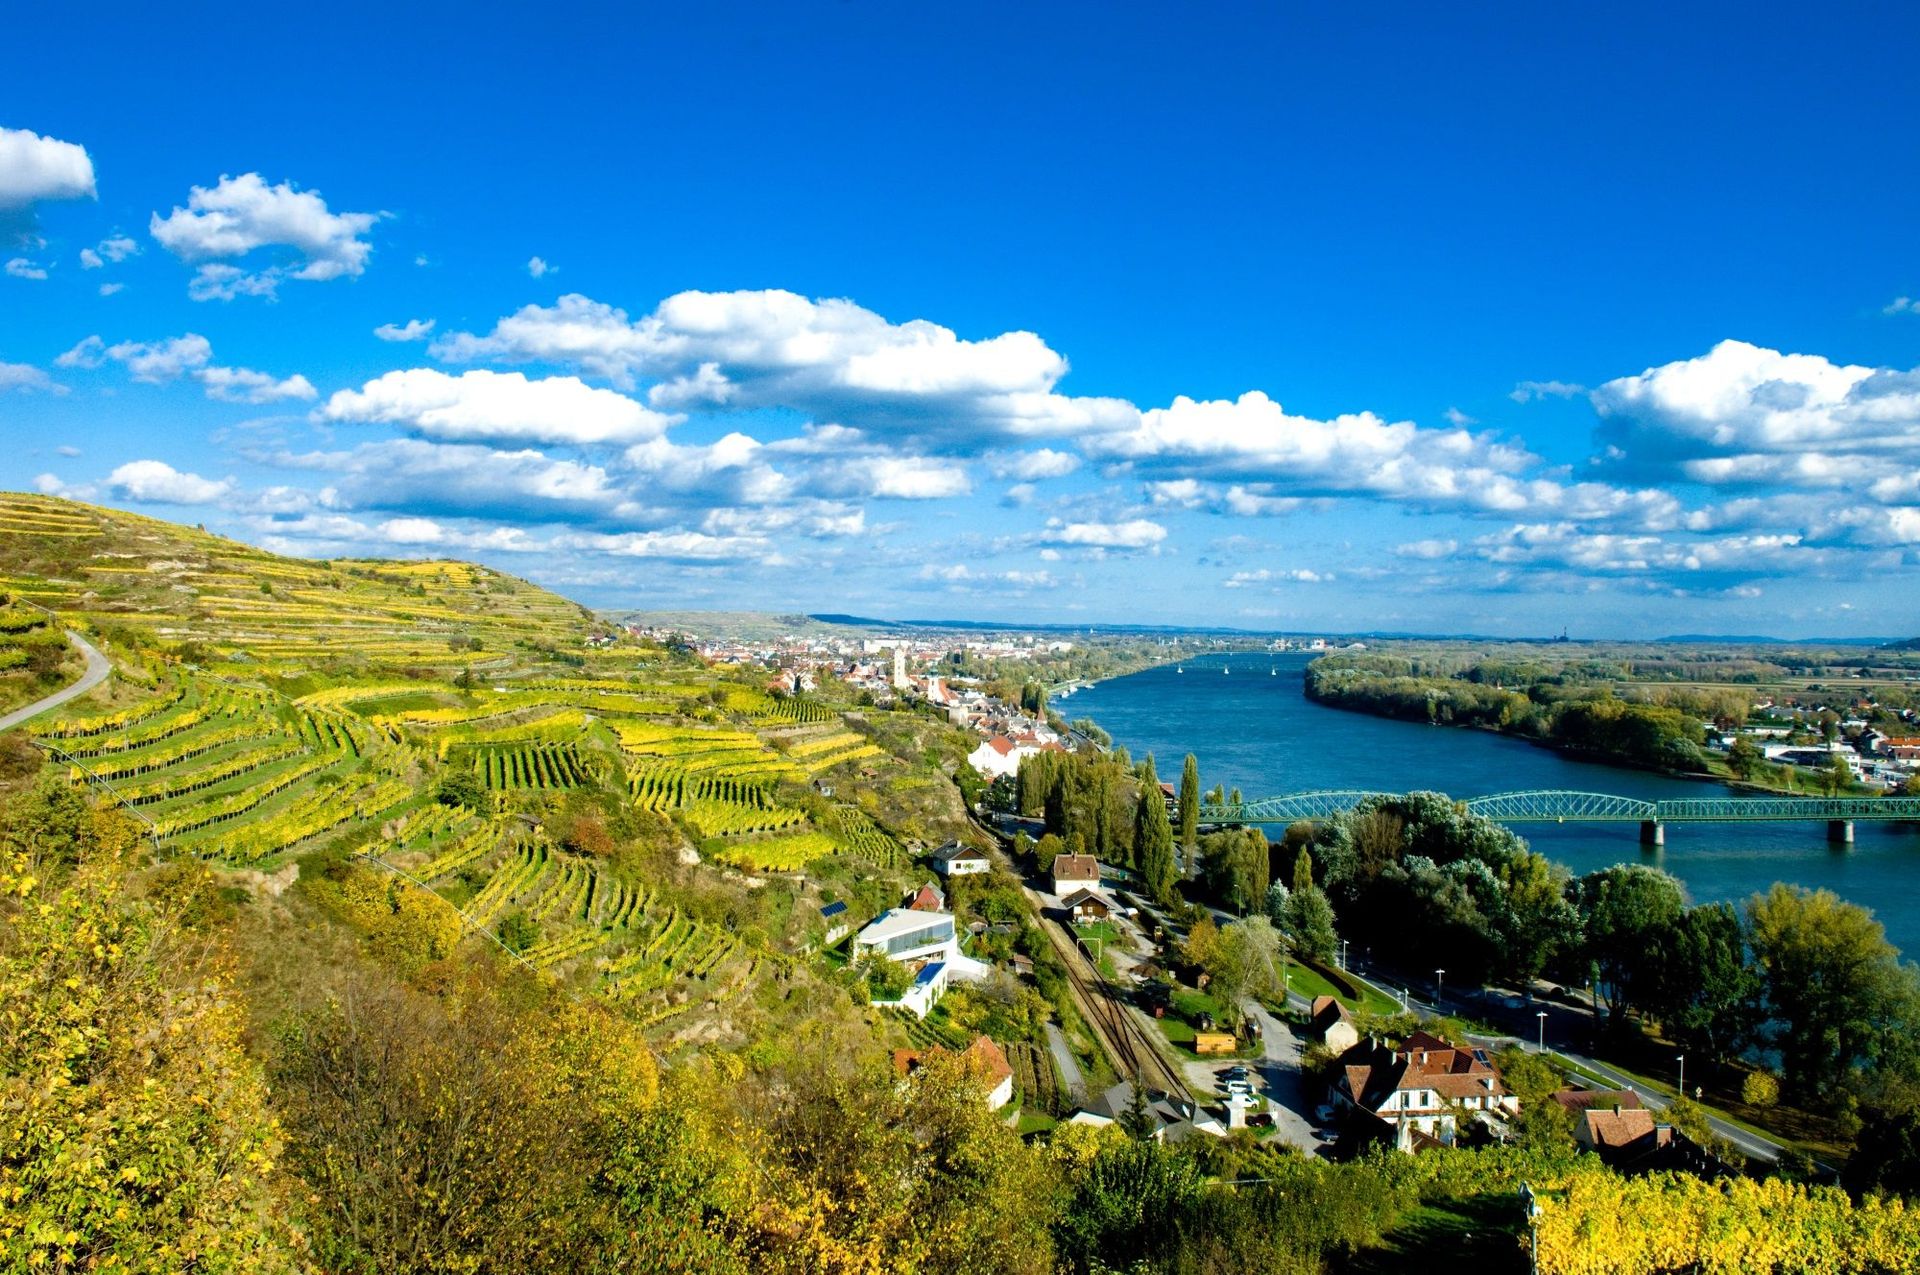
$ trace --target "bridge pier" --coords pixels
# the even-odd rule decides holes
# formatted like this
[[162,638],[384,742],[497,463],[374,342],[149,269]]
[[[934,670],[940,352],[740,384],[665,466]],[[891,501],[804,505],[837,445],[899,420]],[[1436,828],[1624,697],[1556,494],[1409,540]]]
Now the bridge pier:
[[1830,820],[1828,824],[1827,838],[1830,843],[1839,846],[1851,846],[1855,839],[1854,821],[1850,820]]
[[1646,820],[1640,824],[1640,843],[1643,847],[1656,848],[1664,846],[1664,824],[1657,820]]

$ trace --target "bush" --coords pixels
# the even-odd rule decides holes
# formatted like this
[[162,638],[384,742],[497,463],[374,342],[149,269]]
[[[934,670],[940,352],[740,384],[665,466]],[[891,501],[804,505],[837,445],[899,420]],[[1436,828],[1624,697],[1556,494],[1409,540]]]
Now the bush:
[[435,790],[435,798],[442,805],[478,808],[484,798],[485,786],[479,775],[470,769],[453,768],[441,779]]

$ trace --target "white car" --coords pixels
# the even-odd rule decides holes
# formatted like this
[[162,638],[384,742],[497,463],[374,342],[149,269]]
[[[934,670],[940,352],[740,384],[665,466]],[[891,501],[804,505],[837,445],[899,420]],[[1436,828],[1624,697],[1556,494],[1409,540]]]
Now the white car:
[[1224,1089],[1229,1094],[1237,1094],[1251,1098],[1254,1093],[1253,1086],[1249,1081],[1236,1079],[1226,1082]]

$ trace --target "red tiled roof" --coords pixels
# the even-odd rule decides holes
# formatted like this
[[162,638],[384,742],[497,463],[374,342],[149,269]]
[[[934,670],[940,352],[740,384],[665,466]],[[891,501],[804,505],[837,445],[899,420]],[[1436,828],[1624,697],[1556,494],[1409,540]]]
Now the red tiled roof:
[[1624,1108],[1589,1109],[1583,1118],[1588,1139],[1595,1148],[1622,1148],[1655,1134],[1654,1114],[1646,1109]]
[[1068,855],[1058,855],[1053,862],[1052,875],[1057,880],[1097,882],[1100,877],[1098,859],[1091,855]]

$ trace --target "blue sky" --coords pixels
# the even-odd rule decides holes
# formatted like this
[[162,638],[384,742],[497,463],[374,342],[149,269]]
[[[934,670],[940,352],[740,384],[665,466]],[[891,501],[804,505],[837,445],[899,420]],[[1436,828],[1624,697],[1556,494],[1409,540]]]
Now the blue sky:
[[1535,7],[954,7],[935,15],[853,0],[830,6],[552,10],[334,5],[321,17],[206,8],[189,24],[118,6],[14,17],[0,60],[0,486],[67,493],[208,526],[290,553],[474,556],[597,604],[855,611],[900,616],[1643,636],[1685,631],[1903,635],[1920,628],[1920,304],[1910,7],[1557,11]]

